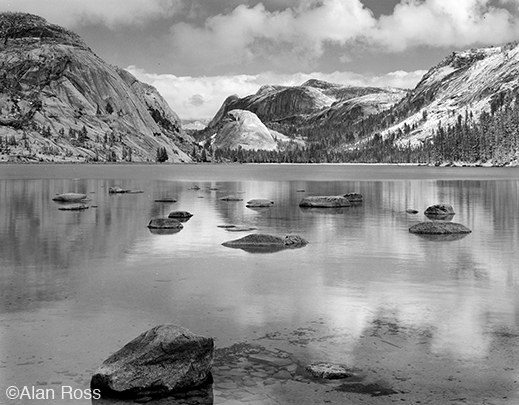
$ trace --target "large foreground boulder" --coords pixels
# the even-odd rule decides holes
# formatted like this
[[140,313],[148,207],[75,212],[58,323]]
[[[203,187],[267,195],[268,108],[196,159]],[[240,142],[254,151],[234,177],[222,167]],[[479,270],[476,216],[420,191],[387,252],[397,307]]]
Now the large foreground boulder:
[[86,199],[87,195],[86,194],[78,193],[63,193],[65,194],[60,194],[51,199],[54,201],[63,202],[79,202]]
[[461,224],[453,222],[445,221],[428,221],[420,223],[414,225],[409,228],[409,232],[417,234],[434,235],[464,234],[467,234],[472,232],[470,229]]
[[222,243],[223,246],[234,248],[240,248],[247,251],[254,252],[273,252],[289,248],[297,248],[305,246],[309,242],[298,235],[288,235],[283,238],[276,236],[264,234],[251,234],[242,238]]
[[168,324],[155,327],[137,337],[107,359],[102,364],[93,375],[91,382],[92,389],[99,389],[102,396],[128,397],[161,396],[196,388],[211,380],[211,369],[213,361],[214,342],[212,338],[196,335],[182,327]]
[[343,196],[308,196],[303,198],[299,204],[300,207],[327,208],[346,207],[351,205],[349,199]]

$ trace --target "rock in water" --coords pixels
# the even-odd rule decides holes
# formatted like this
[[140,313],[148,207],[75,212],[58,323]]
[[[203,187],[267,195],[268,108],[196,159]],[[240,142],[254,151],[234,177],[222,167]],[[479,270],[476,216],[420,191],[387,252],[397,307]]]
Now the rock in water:
[[155,229],[179,229],[183,228],[183,226],[181,222],[176,219],[172,218],[157,218],[150,220],[150,221],[147,226],[148,228]]
[[425,222],[419,223],[414,225],[409,228],[409,232],[417,234],[436,235],[461,234],[465,234],[473,232],[468,228],[461,224],[447,221],[431,221],[429,222]]
[[175,218],[181,220],[192,218],[193,214],[187,211],[174,211],[169,213],[168,218]]
[[78,202],[86,199],[87,195],[86,194],[78,193],[63,193],[65,194],[60,194],[51,199],[54,201],[67,202]]
[[455,213],[452,206],[448,204],[437,204],[430,206],[425,210],[424,214],[427,216],[432,216],[437,215],[441,216],[454,215]]
[[213,361],[214,342],[212,338],[196,335],[182,327],[170,324],[157,326],[142,334],[105,360],[92,377],[91,384],[92,389],[100,389],[103,396],[135,397],[165,395],[198,387],[212,378],[210,373]]
[[303,198],[299,204],[300,207],[328,208],[343,207],[347,207],[351,205],[349,200],[343,196],[308,196]]
[[313,376],[318,378],[329,379],[342,379],[352,377],[359,377],[359,374],[352,369],[342,365],[325,363],[319,363],[306,366],[305,369]]
[[246,204],[246,207],[251,208],[269,207],[273,205],[275,203],[271,200],[265,199],[251,199],[253,200],[249,200]]
[[352,192],[345,194],[343,197],[347,198],[350,202],[351,203],[360,203],[363,201],[363,197],[362,194],[355,192]]
[[297,235],[288,235],[283,238],[277,236],[262,234],[252,234],[236,240],[225,242],[221,245],[228,247],[245,248],[267,248],[271,247],[276,248],[286,248],[301,247],[309,243],[305,239]]

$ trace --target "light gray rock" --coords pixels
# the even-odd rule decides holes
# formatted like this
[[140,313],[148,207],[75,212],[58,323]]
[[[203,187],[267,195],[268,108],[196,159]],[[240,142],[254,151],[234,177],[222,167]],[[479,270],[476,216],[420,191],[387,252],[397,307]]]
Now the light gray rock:
[[168,324],[157,326],[143,333],[105,360],[92,376],[91,385],[93,389],[100,389],[103,396],[123,396],[136,397],[162,395],[196,388],[211,380],[211,371],[213,360],[214,343],[213,339],[195,334],[185,328],[175,325]]
[[300,207],[327,208],[346,207],[351,205],[349,200],[343,196],[308,196],[303,198],[299,204]]
[[63,193],[65,194],[60,194],[51,199],[54,201],[63,202],[79,202],[86,199],[87,195],[86,194],[78,193]]
[[429,221],[420,223],[414,225],[409,228],[409,232],[417,234],[436,235],[463,234],[471,233],[472,231],[468,228],[461,224],[447,221]]

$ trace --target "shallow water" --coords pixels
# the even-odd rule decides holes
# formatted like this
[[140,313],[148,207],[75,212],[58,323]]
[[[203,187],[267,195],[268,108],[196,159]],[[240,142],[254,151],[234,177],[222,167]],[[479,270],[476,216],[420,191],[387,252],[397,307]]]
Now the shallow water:
[[[230,376],[216,368],[214,403],[305,403],[299,396],[303,385],[316,392],[330,388],[321,382],[302,383],[296,367],[320,360],[362,368],[369,381],[381,379],[398,394],[378,398],[336,390],[325,400],[334,403],[390,403],[394,400],[417,398],[423,403],[482,403],[518,403],[519,273],[519,169],[510,168],[433,168],[408,166],[354,165],[0,165],[0,381],[8,385],[50,388],[57,393],[64,386],[87,390],[92,372],[112,353],[145,330],[162,323],[174,323],[215,339],[217,349],[240,343],[259,345],[259,350],[287,352],[292,361],[292,378],[257,377],[250,402],[239,379],[233,386],[217,384]],[[303,248],[270,253],[254,253],[223,247],[221,243],[247,235],[217,227],[231,224],[257,227],[257,232],[277,235],[298,234],[311,242]],[[408,233],[409,226],[424,220],[423,210],[434,203],[450,203],[457,213],[453,219],[474,231],[459,240],[435,240]],[[300,209],[298,203],[304,195],[335,195],[356,191],[365,196],[363,204],[341,209]],[[167,216],[172,210],[185,210],[194,214],[179,233],[153,234],[146,226],[151,218]],[[52,196],[68,191],[88,194],[90,208],[80,212],[60,211]],[[248,209],[244,202],[254,198],[268,198],[275,202],[271,208]],[[107,190],[115,185],[144,193],[112,195]],[[7,403],[55,403],[60,401],[24,399]],[[219,199],[232,193],[243,197],[243,201],[227,202]],[[154,199],[175,196],[177,203],[154,203]],[[420,211],[415,216],[405,212],[409,207]],[[0,403],[5,400],[4,387],[0,387]],[[73,403],[91,403],[86,399],[75,399]]]

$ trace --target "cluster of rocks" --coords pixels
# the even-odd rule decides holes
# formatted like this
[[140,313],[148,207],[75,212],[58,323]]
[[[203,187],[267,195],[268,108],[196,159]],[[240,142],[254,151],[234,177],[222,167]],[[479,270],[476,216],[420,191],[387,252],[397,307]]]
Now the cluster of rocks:
[[[463,225],[455,222],[451,222],[455,214],[455,212],[452,206],[448,204],[441,203],[430,206],[424,211],[424,215],[431,221],[417,223],[409,228],[409,232],[421,235],[429,235],[439,240],[450,240],[457,239],[459,234],[462,237],[472,232],[470,229]],[[417,213],[419,211],[408,209],[407,212],[411,214]]]

